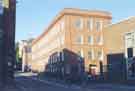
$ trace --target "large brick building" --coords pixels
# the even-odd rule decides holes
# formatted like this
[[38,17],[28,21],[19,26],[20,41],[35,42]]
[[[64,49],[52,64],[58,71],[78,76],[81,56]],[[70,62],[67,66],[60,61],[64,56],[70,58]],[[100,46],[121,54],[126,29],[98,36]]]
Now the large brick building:
[[111,13],[105,11],[91,10],[87,10],[73,9],[69,8],[64,10],[58,14],[43,34],[36,39],[34,41],[32,44],[32,61],[33,61],[31,65],[33,70],[44,71],[45,67],[45,66],[48,62],[49,56],[58,51],[60,51],[65,48],[79,55],[84,58],[85,70],[87,72],[93,72],[93,73],[98,75],[100,72],[100,63],[101,61],[103,65],[107,65],[106,64],[104,49],[104,44],[103,27],[111,23],[111,19],[112,19]]

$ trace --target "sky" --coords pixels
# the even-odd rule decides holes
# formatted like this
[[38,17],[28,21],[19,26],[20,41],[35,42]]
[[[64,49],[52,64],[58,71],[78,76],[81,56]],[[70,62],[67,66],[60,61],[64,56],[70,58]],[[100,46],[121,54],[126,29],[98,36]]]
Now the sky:
[[132,16],[135,16],[135,0],[17,0],[19,1],[17,4],[16,21],[16,41],[23,40],[30,38],[35,38],[39,36],[49,25],[55,16],[61,11],[65,8],[75,8],[92,10],[94,9],[99,10],[103,10],[108,11],[112,13],[112,23],[116,23],[119,21]]

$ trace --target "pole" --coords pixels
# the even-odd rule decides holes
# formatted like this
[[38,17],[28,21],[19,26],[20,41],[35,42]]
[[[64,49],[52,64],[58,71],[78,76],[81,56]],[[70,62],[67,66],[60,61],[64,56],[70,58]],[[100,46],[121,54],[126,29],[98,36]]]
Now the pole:
[[[14,66],[16,58],[15,55],[15,19],[16,15],[15,17],[16,13],[16,0],[5,0],[8,2],[6,7],[4,9],[4,30],[5,34],[4,38],[5,36],[4,41],[5,39],[4,44],[4,52],[5,50],[4,55],[4,61],[3,59],[4,63],[4,68],[3,75],[4,75],[3,77],[5,84],[11,84],[12,80],[13,82],[14,76]],[[9,3],[9,7],[8,5]]]

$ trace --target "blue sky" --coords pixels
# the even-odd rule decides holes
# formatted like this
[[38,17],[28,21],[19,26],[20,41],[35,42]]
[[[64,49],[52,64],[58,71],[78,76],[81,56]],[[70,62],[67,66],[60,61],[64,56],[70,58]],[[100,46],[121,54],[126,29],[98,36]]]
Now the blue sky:
[[95,9],[108,11],[112,13],[113,19],[112,21],[113,23],[118,22],[118,21],[131,16],[135,16],[135,0],[19,0],[19,4],[18,2],[17,6],[16,29],[16,41],[26,39],[32,37],[36,37],[40,35],[46,28],[56,15],[57,14],[64,8],[74,8],[87,9],[91,10]]

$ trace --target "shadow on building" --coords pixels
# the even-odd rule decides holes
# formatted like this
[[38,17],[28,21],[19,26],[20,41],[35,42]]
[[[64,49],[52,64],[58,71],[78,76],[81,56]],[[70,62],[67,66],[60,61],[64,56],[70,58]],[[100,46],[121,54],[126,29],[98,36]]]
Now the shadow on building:
[[45,72],[44,72],[46,76],[52,77],[57,79],[66,80],[64,81],[69,81],[73,82],[82,81],[84,76],[84,58],[83,58],[79,55],[67,49],[63,49],[62,51],[56,52],[51,55],[50,56],[48,62],[48,63],[45,68]]
[[116,54],[108,54],[107,57],[108,66],[107,69],[108,67],[107,77],[108,81],[113,82],[124,82],[126,79],[126,71],[127,73],[126,68],[126,60],[124,56],[124,53],[118,53]]
[[[45,67],[45,71],[38,74],[44,74],[43,76],[57,79],[66,81],[75,82],[82,82],[86,81],[91,82],[113,82],[123,80],[125,77],[125,66],[126,68],[124,61],[124,54],[109,54],[107,55],[108,59],[108,65],[103,65],[102,61],[100,61],[100,71],[98,75],[96,74],[94,68],[97,66],[90,64],[89,67],[89,72],[87,72],[85,71],[84,58],[83,58],[79,55],[65,48],[61,51],[53,53],[49,56],[48,63]],[[115,76],[113,75],[116,74]]]

